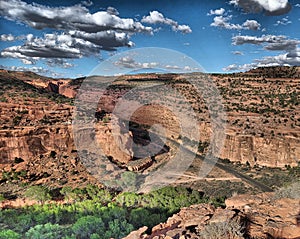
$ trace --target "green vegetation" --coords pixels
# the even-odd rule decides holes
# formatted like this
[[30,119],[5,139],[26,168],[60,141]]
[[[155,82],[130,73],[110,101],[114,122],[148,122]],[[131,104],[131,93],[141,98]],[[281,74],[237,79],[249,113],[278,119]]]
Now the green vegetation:
[[5,200],[5,198],[3,194],[0,194],[0,202]]
[[44,187],[40,186],[30,186],[25,193],[25,196],[33,200],[37,200],[38,202],[43,203],[46,201],[51,199],[49,192],[49,190]]
[[10,230],[1,230],[0,233],[0,239],[21,239],[21,235],[17,233],[12,230],[8,229]]
[[204,230],[200,232],[201,238],[208,239],[218,239],[223,238],[230,239],[243,238],[243,234],[244,228],[238,220],[228,220],[228,221],[212,223],[205,226]]
[[15,126],[19,125],[19,124],[21,121],[22,120],[22,116],[18,115],[14,117],[13,120],[13,125]]
[[300,199],[300,181],[296,181],[296,182],[290,184],[284,187],[280,188],[277,191],[276,189],[274,197],[275,199],[282,198],[287,198]]
[[56,224],[47,223],[43,225],[37,225],[31,228],[26,232],[25,237],[29,239],[38,239],[36,238],[43,239],[53,239],[62,238],[64,233],[64,228],[57,224]]
[[8,102],[8,100],[5,96],[1,96],[0,98],[0,102],[4,102],[4,103]]
[[0,181],[1,182],[10,182],[14,180],[23,180],[27,178],[27,171],[23,170],[19,171],[15,171],[15,169],[11,169],[11,171],[3,171],[2,173],[2,177]]
[[[198,203],[209,202],[210,198],[204,198],[201,192],[181,187],[167,187],[145,194],[141,194],[125,192],[121,193],[111,192],[105,189],[100,189],[95,186],[89,185],[85,188],[81,189],[73,189],[69,187],[63,188],[60,191],[68,203],[62,204],[50,203],[52,204],[38,204],[17,209],[5,209],[0,212],[0,224],[3,229],[0,229],[0,239],[15,238],[35,239],[38,238],[72,239],[79,238],[84,239],[92,238],[96,239],[121,238],[127,235],[133,230],[145,225],[151,227],[163,221],[183,207]],[[27,195],[37,200],[45,202],[49,197],[49,192],[44,188],[40,186],[32,186],[26,192]],[[70,200],[74,200],[71,205]]]

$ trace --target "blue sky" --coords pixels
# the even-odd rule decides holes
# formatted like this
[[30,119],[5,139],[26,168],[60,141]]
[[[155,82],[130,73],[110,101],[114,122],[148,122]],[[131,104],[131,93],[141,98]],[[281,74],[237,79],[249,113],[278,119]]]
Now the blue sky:
[[77,1],[73,0],[52,2],[37,0],[33,2],[17,0],[1,1],[0,8],[1,19],[0,38],[0,62],[1,68],[13,70],[30,70],[38,73],[55,77],[75,77],[87,75],[97,66],[112,56],[116,66],[130,70],[138,68],[148,72],[155,68],[161,68],[166,67],[168,71],[184,69],[188,71],[196,71],[201,69],[190,69],[182,63],[171,62],[169,65],[165,57],[164,63],[133,56],[133,50],[145,47],[158,47],[177,51],[197,61],[205,72],[226,72],[243,71],[260,66],[289,65],[300,65],[300,37],[299,33],[300,15],[300,1],[292,0],[230,0],[226,1],[216,0],[197,0],[123,1],[119,0],[101,1]]

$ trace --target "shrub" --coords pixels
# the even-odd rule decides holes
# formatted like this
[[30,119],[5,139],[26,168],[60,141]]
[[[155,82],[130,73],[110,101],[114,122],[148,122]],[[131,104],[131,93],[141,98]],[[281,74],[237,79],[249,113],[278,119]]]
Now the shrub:
[[204,230],[202,230],[199,234],[205,239],[221,239],[219,238],[234,239],[243,238],[243,234],[244,228],[239,221],[240,220],[227,220],[229,221],[221,222],[211,223],[205,226]]
[[46,223],[48,224],[41,225],[37,225],[29,229],[25,234],[26,238],[31,239],[58,239],[63,238],[64,234],[64,228],[61,226],[57,224],[56,224]]
[[19,125],[20,121],[21,123],[22,118],[23,117],[18,115],[14,117],[13,120],[13,125],[15,126]]
[[49,190],[44,187],[40,186],[30,186],[25,193],[25,196],[31,199],[36,200],[41,203],[45,203],[44,202],[51,199],[51,197],[49,193]]
[[17,233],[12,230],[8,229],[9,230],[0,230],[0,239],[21,239],[21,235]]
[[5,200],[5,198],[3,194],[0,194],[0,202]]
[[275,193],[274,198],[276,199],[283,198],[300,199],[300,181],[297,181],[285,187],[278,189]]
[[55,151],[51,151],[50,153],[50,157],[53,158],[55,158],[57,154]]
[[16,157],[15,156],[14,163],[18,164],[24,162],[24,160],[22,158]]
[[108,227],[108,229],[105,234],[105,238],[122,238],[129,234],[130,232],[134,230],[134,227],[130,224],[125,221],[126,220],[115,219],[114,220],[109,222]]
[[74,225],[72,226],[72,230],[75,235],[79,238],[83,239],[87,239],[91,238],[89,236],[94,233],[100,234],[104,231],[104,224],[101,218],[100,218],[93,216],[86,216],[78,219]]

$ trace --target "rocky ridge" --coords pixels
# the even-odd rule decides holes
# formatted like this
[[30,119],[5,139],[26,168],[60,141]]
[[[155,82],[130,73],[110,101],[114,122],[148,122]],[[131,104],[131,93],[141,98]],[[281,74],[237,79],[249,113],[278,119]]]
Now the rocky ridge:
[[[227,238],[231,239],[244,238],[278,238],[295,239],[299,238],[300,232],[300,203],[299,198],[284,198],[274,199],[274,193],[251,195],[238,195],[226,200],[226,208],[216,208],[208,204],[193,205],[187,208],[182,208],[179,212],[168,219],[165,223],[161,223],[151,229],[143,227],[127,236],[126,239],[156,239],[161,238],[165,239],[178,238],[182,239],[187,238]],[[146,233],[147,229],[149,233]]]

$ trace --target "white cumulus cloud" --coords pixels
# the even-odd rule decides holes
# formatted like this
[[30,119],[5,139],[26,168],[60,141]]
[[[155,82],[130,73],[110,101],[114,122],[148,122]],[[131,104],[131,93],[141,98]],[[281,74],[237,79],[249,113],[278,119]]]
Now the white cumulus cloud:
[[192,32],[191,28],[187,25],[179,25],[178,22],[175,21],[169,18],[167,18],[161,13],[157,11],[151,11],[148,16],[144,16],[142,20],[140,20],[144,23],[153,24],[162,24],[172,26],[172,30],[174,31],[178,31],[185,34],[190,33]]
[[229,30],[259,30],[261,26],[256,20],[247,20],[242,24],[243,25],[230,23],[231,18],[232,20],[232,15],[228,15],[230,16],[215,16],[213,20],[213,23],[211,23],[211,26],[223,28]]
[[213,15],[223,15],[225,13],[225,9],[223,8],[219,8],[221,9],[210,10],[210,12],[206,15],[210,15],[208,16]]
[[62,30],[77,30],[92,33],[107,30],[120,30],[130,32],[152,32],[152,28],[143,26],[141,23],[129,18],[121,18],[111,13],[111,11],[101,11],[91,14],[86,7],[79,5],[64,7],[50,7],[38,4],[29,4],[20,0],[12,0],[8,1],[1,1],[0,10],[1,15],[10,20],[21,22],[35,29],[43,29],[48,28]]
[[261,37],[253,36],[244,36],[240,35],[233,37],[233,45],[253,44],[254,45],[262,45],[264,50],[271,51],[283,51],[279,55],[271,56],[266,56],[260,59],[255,59],[253,63],[241,65],[236,64],[232,64],[222,69],[225,71],[243,71],[258,67],[279,66],[300,66],[300,40],[290,39],[283,35],[262,35]]
[[242,8],[245,12],[258,13],[264,11],[266,15],[270,15],[274,16],[275,15],[282,15],[287,13],[291,10],[291,6],[288,0],[231,0],[229,3]]

